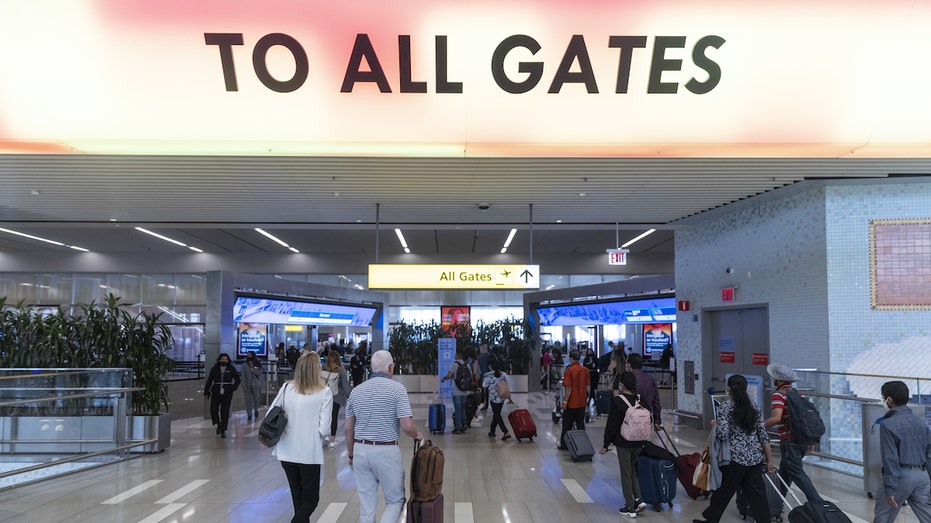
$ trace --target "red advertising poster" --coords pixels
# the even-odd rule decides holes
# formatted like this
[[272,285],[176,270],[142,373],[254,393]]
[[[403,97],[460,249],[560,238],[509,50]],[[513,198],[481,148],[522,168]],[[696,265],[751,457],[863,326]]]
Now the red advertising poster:
[[735,353],[733,352],[721,352],[720,355],[720,362],[723,363],[734,363],[735,361]]
[[752,353],[752,365],[769,365],[769,355],[766,353]]
[[441,327],[448,331],[464,328],[468,334],[470,331],[470,306],[441,306]]

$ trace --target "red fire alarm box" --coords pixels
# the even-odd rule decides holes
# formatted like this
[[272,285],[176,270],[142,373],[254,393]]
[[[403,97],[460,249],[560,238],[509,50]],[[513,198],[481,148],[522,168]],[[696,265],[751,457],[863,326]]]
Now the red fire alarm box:
[[721,292],[721,297],[723,302],[729,302],[734,301],[735,297],[735,288],[731,287],[723,288]]
[[686,300],[682,300],[678,301],[678,310],[681,311],[689,311],[690,309],[690,302]]

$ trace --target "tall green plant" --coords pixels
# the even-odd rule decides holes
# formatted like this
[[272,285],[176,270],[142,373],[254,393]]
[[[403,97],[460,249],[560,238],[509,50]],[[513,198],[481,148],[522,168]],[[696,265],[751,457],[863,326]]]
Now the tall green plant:
[[134,377],[133,384],[145,390],[133,394],[132,410],[135,414],[156,415],[167,411],[169,407],[167,385],[163,380],[175,363],[164,354],[173,346],[173,338],[168,326],[161,321],[161,314],[133,313],[114,294],[109,294],[103,304],[93,303],[76,305],[68,315],[62,309],[44,316],[21,303],[14,307],[6,307],[6,298],[0,298],[0,368],[131,368]]

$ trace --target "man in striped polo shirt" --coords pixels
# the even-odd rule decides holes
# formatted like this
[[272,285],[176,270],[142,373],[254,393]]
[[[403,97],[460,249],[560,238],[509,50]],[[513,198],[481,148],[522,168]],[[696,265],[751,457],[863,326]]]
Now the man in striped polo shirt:
[[791,485],[794,480],[809,501],[821,501],[821,498],[810,479],[803,469],[803,457],[814,448],[810,445],[797,443],[792,440],[791,423],[792,414],[789,410],[787,395],[793,384],[799,379],[795,371],[789,367],[771,362],[767,368],[767,372],[773,379],[775,389],[771,397],[771,417],[765,420],[764,424],[767,428],[779,425],[780,450],[781,458],[779,473],[787,484]]
[[365,523],[374,523],[378,497],[378,485],[381,484],[386,507],[381,519],[381,523],[396,523],[399,519],[405,503],[405,469],[398,444],[401,431],[416,440],[422,440],[423,436],[414,423],[408,393],[403,385],[392,380],[394,364],[391,354],[385,350],[378,350],[371,357],[372,374],[370,378],[353,389],[346,404],[345,425],[345,434],[349,463],[355,475],[360,503],[360,522]]

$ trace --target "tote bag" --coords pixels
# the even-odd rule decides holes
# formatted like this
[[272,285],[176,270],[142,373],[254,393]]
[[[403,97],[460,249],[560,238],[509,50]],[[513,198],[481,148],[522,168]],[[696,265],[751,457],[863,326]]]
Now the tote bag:
[[692,479],[695,487],[706,492],[710,490],[710,448],[707,443],[703,450],[699,461],[696,466]]

